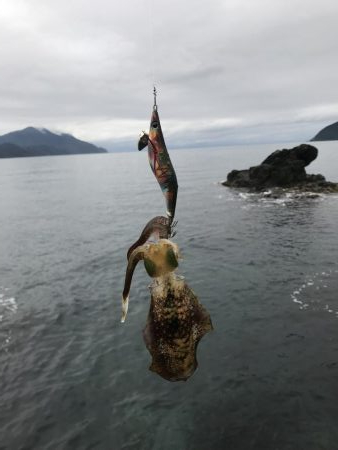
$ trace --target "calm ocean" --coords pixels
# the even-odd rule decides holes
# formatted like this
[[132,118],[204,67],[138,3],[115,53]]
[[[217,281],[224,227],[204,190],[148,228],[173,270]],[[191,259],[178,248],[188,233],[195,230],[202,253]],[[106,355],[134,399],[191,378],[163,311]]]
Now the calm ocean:
[[[263,145],[219,149],[179,150],[170,152],[179,182],[176,243],[180,246],[183,257],[179,270],[211,314],[214,330],[203,338],[198,349],[199,368],[187,382],[169,383],[147,369],[151,358],[141,338],[149,307],[149,279],[142,265],[137,268],[131,290],[129,313],[125,324],[120,323],[120,300],[126,265],[126,251],[150,218],[165,212],[163,196],[150,170],[145,152],[0,160],[0,450],[21,450],[95,449],[104,450],[338,450],[338,195],[325,195],[312,199],[288,195],[278,200],[231,190],[219,184],[230,170],[245,168],[259,163],[279,145]],[[318,143],[319,157],[308,168],[308,173],[322,173],[331,181],[338,181],[338,142]]]

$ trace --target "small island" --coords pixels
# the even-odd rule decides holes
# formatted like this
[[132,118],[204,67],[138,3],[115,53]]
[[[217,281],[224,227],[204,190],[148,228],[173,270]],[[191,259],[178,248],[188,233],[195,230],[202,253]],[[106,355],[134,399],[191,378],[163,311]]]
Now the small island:
[[[291,149],[287,149],[277,150],[271,154],[260,164],[245,170],[233,170],[227,176],[227,180],[221,184],[225,186],[236,188],[247,188],[251,191],[264,191],[271,188],[288,189],[296,190],[300,192],[319,193],[329,193],[338,192],[338,183],[326,181],[325,177],[320,174],[307,174],[304,168],[317,158],[318,152],[317,148],[308,144],[302,144]],[[278,190],[275,190],[274,195],[278,195]]]
[[336,122],[324,128],[315,135],[311,140],[312,141],[325,141],[338,140],[338,122]]
[[90,143],[80,140],[69,134],[64,133],[56,134],[44,128],[42,129],[31,127],[24,128],[26,129],[16,131],[0,136],[0,158],[28,157],[39,156],[67,155],[101,153],[107,153],[107,150],[96,146]]

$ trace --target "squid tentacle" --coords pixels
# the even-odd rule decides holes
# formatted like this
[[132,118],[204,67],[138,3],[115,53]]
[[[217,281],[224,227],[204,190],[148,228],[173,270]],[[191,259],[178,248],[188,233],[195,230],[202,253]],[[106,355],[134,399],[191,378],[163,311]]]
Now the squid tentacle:
[[126,271],[124,287],[122,297],[122,312],[121,323],[125,322],[128,310],[129,300],[129,295],[132,279],[136,266],[140,260],[143,260],[145,254],[146,246],[140,246],[133,250],[129,257]]
[[149,243],[138,247],[130,254],[126,271],[124,287],[122,298],[122,315],[121,322],[125,321],[128,309],[130,291],[132,279],[136,266],[140,260],[144,260],[144,265],[149,276],[153,278],[157,278],[165,275],[175,270],[178,266],[178,260],[180,257],[178,246],[167,239],[161,239],[156,243]]

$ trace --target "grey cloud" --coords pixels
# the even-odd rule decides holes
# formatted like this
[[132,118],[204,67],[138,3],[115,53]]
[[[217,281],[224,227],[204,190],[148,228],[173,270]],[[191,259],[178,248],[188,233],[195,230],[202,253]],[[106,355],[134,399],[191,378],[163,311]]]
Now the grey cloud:
[[[185,1],[131,0],[127,2],[99,0],[94,4],[77,0],[73,1],[3,0],[1,4],[0,33],[2,70],[0,74],[0,93],[1,133],[32,124],[66,131],[96,142],[106,142],[112,149],[132,146],[140,127],[147,127],[152,103],[151,95],[153,75],[159,91],[158,101],[163,122],[169,124],[166,133],[175,146],[216,145],[236,142],[302,139],[312,136],[323,126],[338,119],[338,93],[336,88],[338,33],[336,22],[338,7],[336,0],[284,0],[247,2],[243,0]],[[217,120],[238,118],[238,125],[232,127],[212,126]],[[180,132],[171,127],[172,123],[183,124]]]

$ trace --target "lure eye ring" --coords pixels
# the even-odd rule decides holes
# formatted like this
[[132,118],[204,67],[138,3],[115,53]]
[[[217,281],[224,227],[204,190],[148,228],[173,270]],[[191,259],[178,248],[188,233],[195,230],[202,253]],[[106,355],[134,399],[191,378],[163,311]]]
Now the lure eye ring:
[[153,121],[151,126],[153,126],[151,127],[157,129],[158,127],[158,122],[157,121]]

